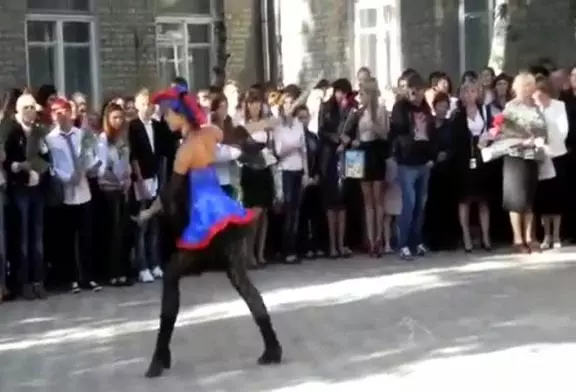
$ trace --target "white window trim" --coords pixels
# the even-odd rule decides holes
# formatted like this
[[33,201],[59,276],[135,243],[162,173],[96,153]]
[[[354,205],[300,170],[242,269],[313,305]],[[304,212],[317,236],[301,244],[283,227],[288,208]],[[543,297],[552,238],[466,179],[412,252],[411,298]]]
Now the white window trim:
[[[351,77],[355,82],[357,69],[368,64],[362,64],[359,40],[360,35],[376,34],[378,42],[378,49],[384,49],[383,44],[386,32],[390,33],[391,58],[389,62],[390,66],[389,72],[390,79],[392,86],[380,86],[381,88],[388,87],[394,87],[395,81],[400,75],[403,69],[403,61],[401,39],[401,13],[400,0],[355,0],[354,4],[353,21],[353,39],[354,52],[353,63],[354,67]],[[377,19],[376,26],[368,28],[364,27],[360,27],[359,11],[366,9],[377,9]],[[392,19],[387,27],[382,25],[384,24],[383,6],[392,6],[393,10]],[[380,70],[371,70],[378,75]],[[379,68],[385,67],[382,64]]]
[[[210,49],[209,60],[210,58],[209,70],[211,71],[216,63],[215,37],[213,25],[216,20],[213,16],[201,15],[196,16],[160,16],[155,19],[155,26],[162,24],[182,24],[184,37],[183,41],[185,49],[184,54],[184,75],[176,75],[184,78],[189,81],[190,72],[189,67],[190,64],[189,59],[188,49],[201,48],[206,48]],[[192,24],[209,25],[209,43],[189,43],[189,39],[187,26]],[[156,58],[158,64],[159,53],[159,49],[168,46],[158,42],[155,31]],[[214,10],[214,4],[212,1],[212,14]]]
[[[95,19],[94,16],[73,14],[27,14],[25,21],[25,45],[26,67],[27,82],[30,84],[30,73],[28,31],[27,32],[28,22],[36,21],[53,22],[57,23],[55,41],[52,45],[56,45],[56,54],[58,61],[62,66],[56,69],[55,82],[55,86],[58,91],[68,94],[75,93],[72,91],[67,91],[65,84],[65,72],[64,47],[90,47],[90,53],[91,78],[92,90],[92,95],[90,98],[94,107],[98,107],[101,97],[99,58],[99,49]],[[90,43],[64,43],[63,39],[62,22],[81,22],[89,24],[90,32]],[[41,44],[34,44],[34,46],[41,46]]]
[[[470,17],[482,17],[485,12],[479,11],[466,13],[465,8],[465,4],[466,0],[459,0],[458,11],[459,35],[459,62],[460,74],[468,70],[466,62],[466,45],[465,41],[466,29],[466,19]],[[494,12],[495,0],[483,0],[487,2],[489,34],[489,41],[491,42],[493,34]],[[485,66],[489,66],[487,62]],[[478,72],[481,70],[473,70]]]

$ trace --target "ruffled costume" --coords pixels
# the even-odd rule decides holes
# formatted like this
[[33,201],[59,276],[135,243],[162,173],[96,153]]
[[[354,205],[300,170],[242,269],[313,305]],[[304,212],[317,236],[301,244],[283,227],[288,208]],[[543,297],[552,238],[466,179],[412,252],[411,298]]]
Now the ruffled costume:
[[[254,211],[244,208],[240,202],[230,197],[222,190],[217,177],[215,168],[211,165],[204,165],[200,163],[189,170],[187,176],[187,197],[180,201],[186,203],[185,212],[188,221],[178,225],[183,227],[176,242],[176,248],[184,250],[200,250],[208,247],[216,236],[231,225],[238,226],[246,226],[252,223],[255,218]],[[183,113],[200,128],[207,123],[206,116],[186,91],[178,87],[174,87],[153,96],[152,103],[166,105],[179,112]],[[181,220],[183,216],[175,217],[175,220]],[[199,143],[203,140],[199,137]]]
[[238,201],[228,196],[221,188],[214,167],[208,167],[201,169],[191,169],[188,174],[189,193],[188,202],[188,211],[189,221],[177,243],[179,249],[192,250],[206,248],[215,236],[224,230],[230,225],[248,225],[256,218],[253,210],[244,208]]

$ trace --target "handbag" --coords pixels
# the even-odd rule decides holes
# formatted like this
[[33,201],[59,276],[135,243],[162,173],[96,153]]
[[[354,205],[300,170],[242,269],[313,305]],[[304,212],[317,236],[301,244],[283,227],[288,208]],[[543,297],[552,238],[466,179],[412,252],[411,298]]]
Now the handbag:
[[347,178],[360,179],[364,177],[365,167],[365,153],[363,150],[355,149],[345,150],[344,157],[344,177]]

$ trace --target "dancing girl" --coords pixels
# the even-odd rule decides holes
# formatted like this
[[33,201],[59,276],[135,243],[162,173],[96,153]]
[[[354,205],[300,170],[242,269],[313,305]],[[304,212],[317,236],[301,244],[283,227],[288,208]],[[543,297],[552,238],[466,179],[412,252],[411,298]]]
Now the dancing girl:
[[260,365],[281,363],[282,349],[278,341],[266,307],[260,294],[246,274],[247,256],[243,243],[256,217],[252,210],[246,209],[237,201],[227,196],[221,188],[213,165],[218,147],[222,140],[222,131],[215,126],[207,125],[206,117],[193,96],[179,85],[153,95],[153,104],[159,104],[165,111],[165,119],[172,132],[181,131],[183,138],[177,153],[171,178],[150,208],[141,212],[135,220],[142,222],[161,212],[168,221],[176,246],[175,250],[164,270],[160,322],[154,354],[146,374],[148,378],[158,377],[171,366],[170,342],[179,310],[180,300],[179,281],[185,271],[200,275],[206,266],[206,262],[221,263],[231,284],[246,303],[261,333],[264,343],[264,351],[257,361]]

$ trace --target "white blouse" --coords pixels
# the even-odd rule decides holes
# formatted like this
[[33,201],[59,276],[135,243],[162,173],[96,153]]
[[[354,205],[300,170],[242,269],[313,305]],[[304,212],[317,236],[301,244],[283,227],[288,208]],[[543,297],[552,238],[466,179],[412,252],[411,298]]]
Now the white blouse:
[[300,171],[304,169],[304,162],[306,161],[305,138],[304,128],[302,123],[295,119],[293,119],[291,124],[284,124],[277,127],[274,131],[274,140],[276,152],[279,157],[278,165],[280,170],[287,171]]
[[547,107],[540,107],[544,115],[546,121],[548,137],[547,150],[549,156],[553,158],[561,156],[567,153],[567,150],[565,144],[565,140],[568,134],[569,127],[565,103],[559,100],[552,99]]
[[472,120],[468,115],[467,118],[467,122],[468,128],[472,136],[480,136],[484,131],[486,127],[484,119],[481,114],[479,110],[476,114],[476,115]]

